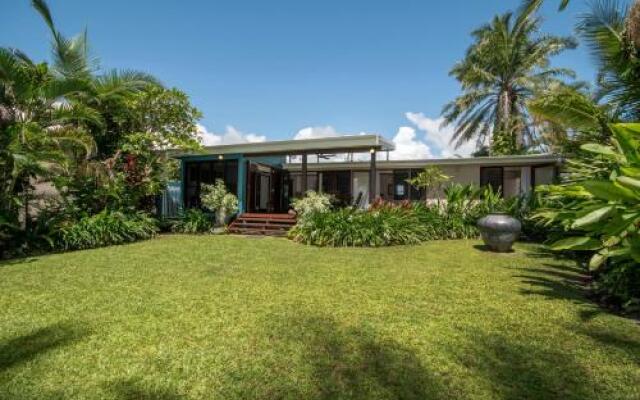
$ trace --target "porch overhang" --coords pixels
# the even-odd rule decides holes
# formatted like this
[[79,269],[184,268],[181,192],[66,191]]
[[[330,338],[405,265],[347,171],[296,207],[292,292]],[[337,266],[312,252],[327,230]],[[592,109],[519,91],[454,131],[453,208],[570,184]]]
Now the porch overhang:
[[206,146],[198,151],[173,154],[177,158],[183,158],[196,155],[216,155],[241,154],[245,156],[261,156],[319,154],[352,153],[378,151],[391,151],[395,149],[394,145],[379,135],[355,135],[353,136],[343,136],[327,138],[292,140],[273,141],[253,143],[248,143],[213,146]]

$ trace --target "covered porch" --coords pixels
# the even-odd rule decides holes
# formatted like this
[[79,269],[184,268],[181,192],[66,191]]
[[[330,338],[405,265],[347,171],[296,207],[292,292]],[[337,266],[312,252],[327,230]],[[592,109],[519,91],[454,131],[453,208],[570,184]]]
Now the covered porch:
[[[360,135],[329,138],[264,142],[205,147],[201,152],[180,154],[174,156],[181,161],[181,207],[186,208],[200,206],[200,191],[202,184],[211,184],[220,179],[224,181],[228,190],[239,198],[239,213],[286,213],[293,198],[300,194],[317,187],[313,182],[314,173],[309,173],[309,165],[328,159],[353,160],[357,156],[359,160],[368,159],[367,171],[363,173],[358,189],[361,197],[370,202],[376,198],[378,193],[377,154],[394,150],[393,144],[376,135]],[[293,176],[285,166],[294,159],[300,164],[300,169]],[[340,178],[337,174],[332,184],[339,195]]]

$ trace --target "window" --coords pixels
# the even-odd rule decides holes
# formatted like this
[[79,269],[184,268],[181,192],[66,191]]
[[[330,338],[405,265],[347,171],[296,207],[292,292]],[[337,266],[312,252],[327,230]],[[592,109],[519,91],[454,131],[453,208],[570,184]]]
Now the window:
[[393,173],[394,195],[393,200],[405,200],[409,199],[409,193],[410,189],[407,181],[410,177],[410,170],[395,170]]
[[480,184],[483,188],[488,185],[491,186],[494,192],[502,192],[503,184],[503,167],[480,167]]
[[187,208],[200,206],[200,190],[202,184],[213,184],[218,178],[224,181],[228,191],[237,195],[237,184],[238,164],[238,160],[216,160],[214,161],[199,161],[185,162],[186,180],[184,184],[185,189],[184,198],[184,204]]
[[350,179],[351,175],[350,171],[328,171],[322,173],[322,192],[333,195],[340,204],[345,205],[349,205],[351,201],[351,190]]
[[534,167],[533,170],[534,171],[533,182],[535,186],[542,185],[548,185],[553,183],[555,178],[556,172],[554,166],[545,166],[541,167]]
[[[291,195],[295,198],[301,198],[305,196],[302,192],[302,173],[290,173],[290,179],[292,186],[292,190]],[[307,172],[307,191],[311,190],[318,191],[318,176],[316,172]]]

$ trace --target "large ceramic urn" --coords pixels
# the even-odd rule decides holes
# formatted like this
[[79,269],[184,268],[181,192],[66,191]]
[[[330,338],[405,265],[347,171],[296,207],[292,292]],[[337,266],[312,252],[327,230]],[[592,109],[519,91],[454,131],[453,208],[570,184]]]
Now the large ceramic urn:
[[492,213],[479,219],[477,223],[484,243],[493,251],[502,252],[507,252],[511,251],[512,245],[518,238],[521,231],[521,225],[520,221],[504,213]]

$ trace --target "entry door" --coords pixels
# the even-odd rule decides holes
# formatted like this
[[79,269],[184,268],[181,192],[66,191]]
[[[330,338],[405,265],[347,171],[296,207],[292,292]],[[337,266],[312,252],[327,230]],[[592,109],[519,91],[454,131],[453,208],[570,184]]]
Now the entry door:
[[255,194],[256,196],[255,203],[257,211],[262,212],[269,212],[270,210],[271,178],[270,173],[264,173],[260,172],[255,175],[256,181],[256,189]]

